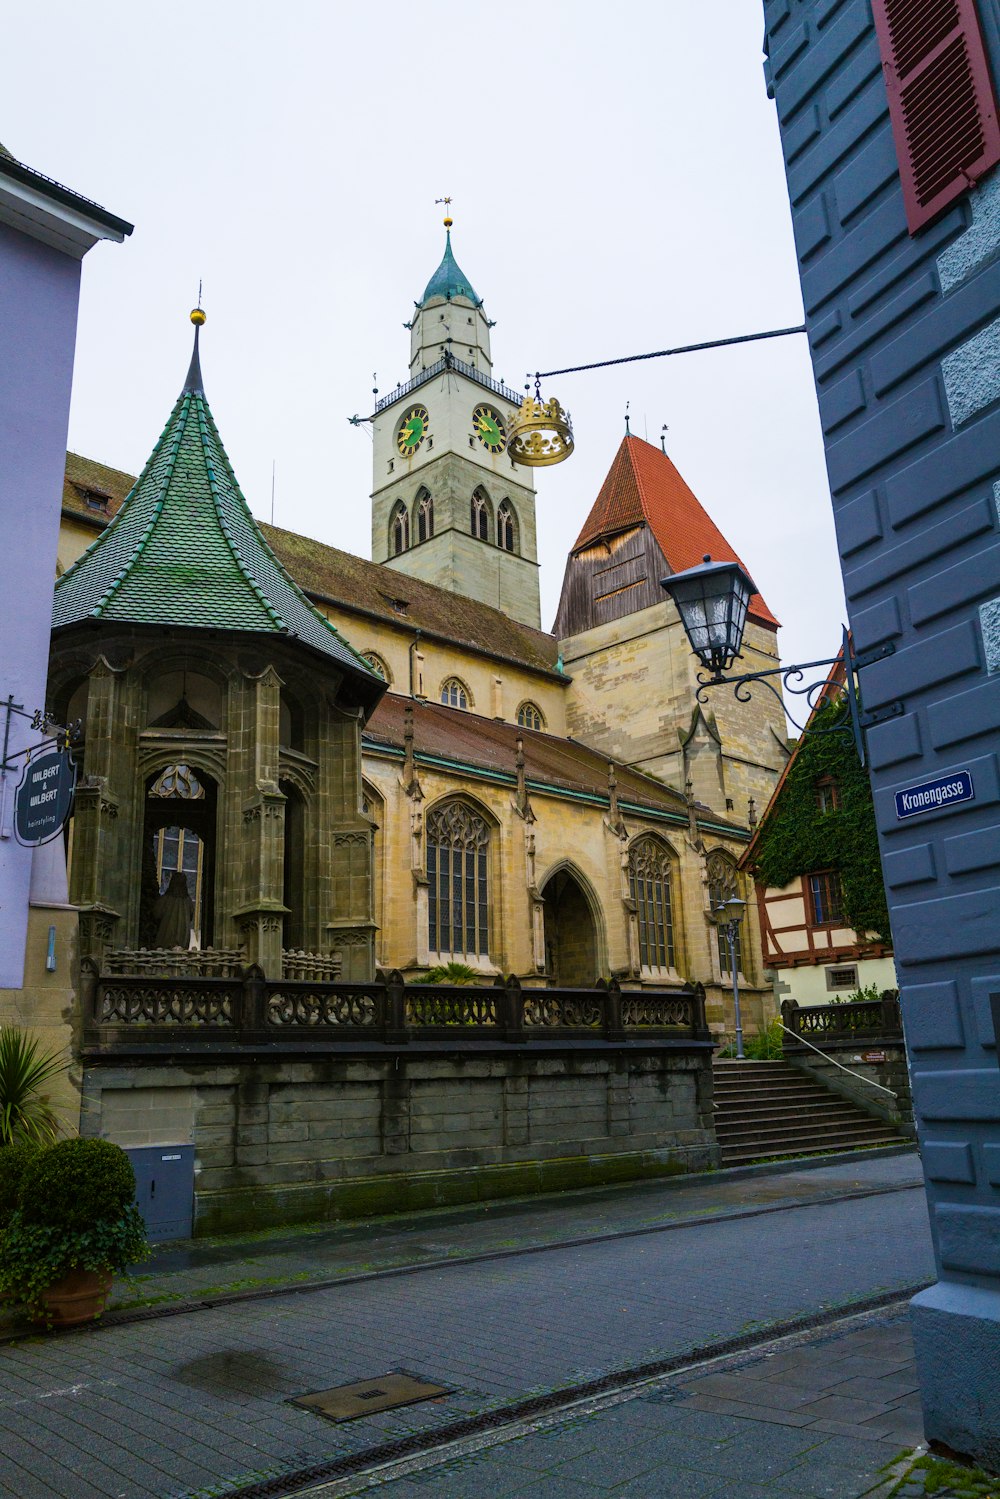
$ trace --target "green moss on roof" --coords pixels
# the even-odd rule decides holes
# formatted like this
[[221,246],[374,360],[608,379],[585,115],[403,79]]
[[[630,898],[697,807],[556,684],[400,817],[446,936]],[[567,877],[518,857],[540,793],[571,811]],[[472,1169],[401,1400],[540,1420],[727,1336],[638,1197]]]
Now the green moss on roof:
[[188,380],[144,469],[112,521],[56,585],[53,614],[54,629],[92,619],[167,626],[242,631],[294,637],[376,684],[382,680],[313,606],[273,553],[252,517],[229,462],[201,386],[196,356]]

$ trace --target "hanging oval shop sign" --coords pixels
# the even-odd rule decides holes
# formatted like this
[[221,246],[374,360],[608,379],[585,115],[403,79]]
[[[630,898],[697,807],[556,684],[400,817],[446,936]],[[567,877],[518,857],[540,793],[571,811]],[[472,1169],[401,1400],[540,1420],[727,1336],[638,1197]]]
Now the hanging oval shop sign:
[[61,832],[71,812],[76,779],[76,766],[70,756],[63,751],[55,750],[41,754],[29,762],[16,793],[14,826],[17,842],[27,846],[36,846],[49,841]]

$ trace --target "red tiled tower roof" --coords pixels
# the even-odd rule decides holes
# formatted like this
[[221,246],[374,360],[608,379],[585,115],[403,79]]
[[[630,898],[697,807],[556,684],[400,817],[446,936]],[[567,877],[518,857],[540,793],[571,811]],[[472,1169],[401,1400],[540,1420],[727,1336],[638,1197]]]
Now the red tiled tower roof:
[[[738,561],[744,565],[665,453],[636,436],[625,436],[596,501],[572,549],[575,554],[587,546],[638,525],[648,525],[672,572],[679,572],[700,563],[707,552],[714,561]],[[779,622],[757,592],[751,598],[748,614],[760,623],[777,629]]]

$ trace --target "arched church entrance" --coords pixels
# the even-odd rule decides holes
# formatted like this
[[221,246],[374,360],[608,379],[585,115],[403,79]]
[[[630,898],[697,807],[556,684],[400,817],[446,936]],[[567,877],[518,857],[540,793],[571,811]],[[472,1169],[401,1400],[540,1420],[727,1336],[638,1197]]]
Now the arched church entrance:
[[542,892],[543,901],[546,968],[558,987],[592,987],[598,978],[598,947],[596,925],[590,904],[580,883],[570,870],[559,869],[547,882]]

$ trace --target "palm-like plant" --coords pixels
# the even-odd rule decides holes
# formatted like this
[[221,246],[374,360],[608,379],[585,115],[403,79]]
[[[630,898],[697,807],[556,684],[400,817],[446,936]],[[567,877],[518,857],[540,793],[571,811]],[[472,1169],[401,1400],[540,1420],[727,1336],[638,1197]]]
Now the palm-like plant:
[[412,984],[421,985],[445,984],[457,986],[465,986],[478,983],[479,977],[475,969],[464,963],[456,961],[450,961],[430,969],[427,973],[416,979],[412,980]]
[[38,1042],[17,1028],[4,1026],[0,1031],[0,1146],[24,1142],[42,1145],[51,1143],[59,1133],[59,1121],[47,1095],[40,1091],[48,1081],[68,1070],[69,1062],[55,1053],[40,1051]]

